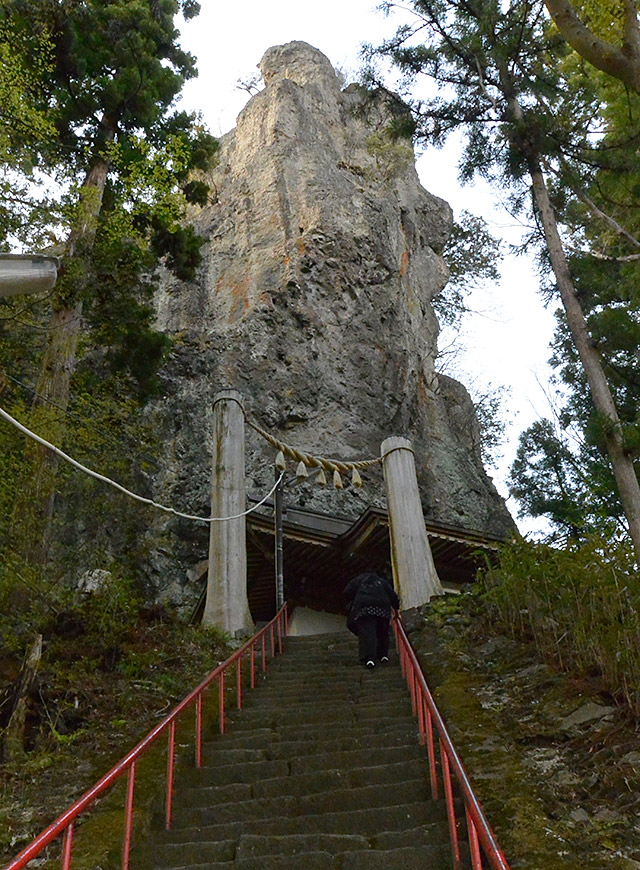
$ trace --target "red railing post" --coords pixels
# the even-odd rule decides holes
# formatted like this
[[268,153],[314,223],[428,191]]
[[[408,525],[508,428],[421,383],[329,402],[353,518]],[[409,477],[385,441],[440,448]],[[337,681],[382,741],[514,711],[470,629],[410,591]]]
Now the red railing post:
[[427,719],[427,744],[430,774],[431,790],[433,799],[436,800],[439,798],[439,792],[435,753],[435,743],[432,717],[428,706],[426,711]]
[[219,723],[220,733],[224,735],[226,726],[225,715],[225,676],[224,671],[219,674]]
[[466,815],[468,834],[469,843],[472,862],[472,870],[482,870],[482,859],[477,831],[474,823],[469,814],[468,808],[466,808]]
[[202,727],[203,729],[202,715],[203,694],[201,692],[197,695],[195,709],[195,717],[196,721],[195,726],[195,764],[196,768],[201,768],[202,764]]
[[452,853],[454,861],[454,868],[457,868],[461,862],[461,854],[454,802],[449,760],[445,748],[440,740],[440,752],[447,813],[448,818]]
[[62,870],[68,870],[71,866],[74,838],[75,826],[75,822],[71,821],[64,833],[62,856]]
[[255,690],[256,684],[256,658],[255,641],[251,644],[250,653],[251,681],[251,688]]
[[282,629],[281,616],[278,616],[277,622],[278,636],[278,649],[280,655],[283,651],[283,636]]
[[275,656],[275,632],[274,627],[272,622],[270,629],[271,654],[272,660]]
[[122,870],[129,870],[133,825],[134,796],[136,769],[136,762],[134,761],[131,765],[128,773],[125,812],[125,829],[123,845]]
[[407,657],[405,643],[403,637],[399,647],[399,653],[401,669],[402,677],[407,680],[406,668],[407,670]]
[[421,687],[417,685],[418,705],[418,719],[420,738],[420,743],[424,746],[426,742],[425,711],[425,707],[426,703],[424,697]]
[[166,830],[170,830],[173,816],[173,798],[174,780],[175,758],[175,744],[176,722],[174,718],[170,725],[168,739],[167,775],[166,796],[166,813],[165,824]]
[[413,662],[408,661],[409,672],[410,676],[410,690],[412,705],[412,711],[414,716],[416,716],[418,712],[417,685],[417,679],[416,668]]
[[266,653],[266,640],[264,632],[263,632],[261,640],[262,640],[262,670],[264,674],[267,668]]
[[237,681],[237,706],[238,710],[242,709],[243,703],[243,697],[242,674],[242,655],[239,655],[237,662],[237,671],[236,675]]

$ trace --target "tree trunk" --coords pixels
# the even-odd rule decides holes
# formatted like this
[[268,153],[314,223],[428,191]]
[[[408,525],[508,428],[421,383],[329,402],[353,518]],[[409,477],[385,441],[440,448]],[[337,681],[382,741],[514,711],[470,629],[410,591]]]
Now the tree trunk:
[[33,684],[40,662],[42,651],[42,635],[37,634],[33,641],[25,659],[19,680],[16,689],[10,718],[4,733],[3,746],[3,759],[5,763],[17,763],[24,757],[24,737],[27,707],[27,696]]
[[[66,428],[65,412],[69,402],[71,377],[75,368],[78,342],[82,323],[82,291],[86,286],[88,264],[95,237],[109,167],[106,158],[100,154],[91,164],[81,188],[77,218],[70,235],[58,283],[58,303],[54,308],[50,325],[47,344],[31,418],[32,429],[60,447]],[[58,462],[58,456],[35,442],[29,442],[27,453],[29,464],[27,475],[17,495],[13,513],[11,538],[13,551],[20,561],[38,571],[46,564],[48,556]],[[116,127],[110,126],[105,139],[113,139]],[[25,593],[19,592],[18,597],[24,597]]]
[[585,318],[576,294],[541,167],[537,161],[533,160],[529,163],[534,195],[539,211],[552,266],[567,318],[567,322],[588,381],[594,406],[598,412],[605,420],[605,442],[616,480],[623,509],[626,516],[637,562],[640,566],[640,488],[632,459],[625,448],[622,427],[613,398],[604,372],[600,355],[592,341]]

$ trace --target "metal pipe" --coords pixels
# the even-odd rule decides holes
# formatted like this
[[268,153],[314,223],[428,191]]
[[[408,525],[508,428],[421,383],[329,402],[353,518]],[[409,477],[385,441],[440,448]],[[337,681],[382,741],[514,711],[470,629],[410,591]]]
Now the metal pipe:
[[284,602],[283,549],[283,479],[280,471],[276,466],[275,471],[276,480],[278,481],[275,492],[275,508],[274,513],[275,535],[275,571],[276,593],[276,612],[282,608]]
[[472,870],[482,870],[482,858],[479,841],[476,828],[469,814],[468,808],[466,810],[466,814],[468,833],[470,851],[472,862]]
[[226,722],[225,711],[225,673],[221,672],[219,679],[219,730],[221,734],[225,733]]
[[165,827],[168,832],[171,828],[173,813],[173,797],[175,766],[175,748],[176,720],[172,718],[169,729],[167,757],[166,805],[165,810]]
[[251,665],[251,688],[254,689],[256,688],[256,656],[255,643],[252,643],[250,651]]
[[451,845],[455,868],[461,865],[461,853],[454,802],[453,787],[448,756],[441,739],[440,744],[440,754],[442,766],[442,773],[447,813],[449,825],[449,829]]
[[195,735],[195,762],[196,768],[201,768],[202,764],[202,703],[203,695],[201,692],[196,699],[195,718],[196,718]]
[[122,870],[129,870],[133,827],[134,799],[136,768],[136,762],[133,762],[129,768],[127,786],[125,813],[125,829],[123,847]]
[[59,264],[59,258],[41,254],[0,254],[0,297],[11,296],[48,291],[55,286]]
[[62,856],[62,870],[70,870],[72,859],[72,855],[74,839],[75,823],[72,821],[65,830],[64,836]]

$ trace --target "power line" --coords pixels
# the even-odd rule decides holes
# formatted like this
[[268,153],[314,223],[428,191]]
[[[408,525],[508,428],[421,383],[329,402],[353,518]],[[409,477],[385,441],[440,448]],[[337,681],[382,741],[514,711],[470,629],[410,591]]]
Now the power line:
[[270,491],[254,506],[239,514],[226,517],[202,517],[191,515],[178,511],[172,507],[166,506],[132,492],[111,479],[92,470],[78,462],[54,445],[32,432],[0,407],[0,416],[15,427],[25,435],[53,452],[75,467],[92,477],[113,487],[123,493],[136,500],[184,519],[206,523],[221,522],[240,518],[254,511],[264,503],[273,494],[284,475],[283,471]]

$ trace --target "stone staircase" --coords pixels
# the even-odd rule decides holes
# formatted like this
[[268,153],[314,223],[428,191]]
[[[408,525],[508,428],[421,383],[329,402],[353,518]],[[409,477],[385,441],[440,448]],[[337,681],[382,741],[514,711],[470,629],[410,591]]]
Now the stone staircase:
[[357,640],[346,633],[286,639],[286,652],[271,663],[265,680],[247,696],[243,711],[229,711],[228,732],[205,743],[202,769],[183,771],[176,796],[173,830],[154,836],[152,858],[131,865],[159,870],[203,870],[212,867],[263,870],[376,870],[384,868],[450,870],[452,865],[444,803],[430,800],[425,749],[420,747],[408,692],[396,660],[368,672],[357,663]]

